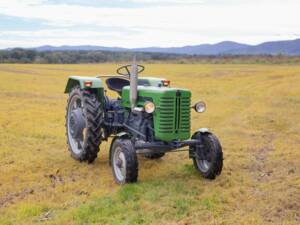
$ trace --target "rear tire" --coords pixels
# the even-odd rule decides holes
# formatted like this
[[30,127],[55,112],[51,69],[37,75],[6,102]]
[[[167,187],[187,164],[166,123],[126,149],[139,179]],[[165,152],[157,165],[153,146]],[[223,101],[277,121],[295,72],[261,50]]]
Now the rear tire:
[[215,179],[216,176],[220,175],[222,170],[223,164],[223,154],[221,145],[218,139],[214,134],[208,133],[204,133],[196,132],[192,137],[192,139],[201,139],[203,146],[201,149],[194,146],[189,148],[194,152],[193,162],[194,166],[196,169],[204,178],[209,179]]
[[123,184],[136,182],[137,181],[138,173],[138,162],[136,153],[134,147],[133,143],[128,139],[121,138],[117,138],[113,143],[111,150],[111,160],[112,170],[115,180],[118,184]]
[[68,148],[73,158],[80,161],[86,161],[91,164],[97,157],[99,150],[99,146],[101,142],[101,126],[103,122],[103,113],[101,104],[97,98],[95,94],[90,91],[86,90],[81,90],[79,86],[75,86],[70,92],[67,104],[66,123],[66,132]]
[[144,156],[145,158],[150,159],[157,159],[161,158],[166,154],[164,153],[145,153]]

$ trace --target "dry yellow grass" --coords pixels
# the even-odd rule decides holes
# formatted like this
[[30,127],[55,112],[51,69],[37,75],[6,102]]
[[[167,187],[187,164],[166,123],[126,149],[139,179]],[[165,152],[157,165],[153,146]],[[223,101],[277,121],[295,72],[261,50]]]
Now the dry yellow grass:
[[224,170],[220,177],[213,181],[204,180],[195,172],[187,153],[167,154],[162,160],[152,161],[140,158],[139,183],[121,187],[115,184],[108,163],[108,144],[101,145],[100,155],[94,163],[89,165],[75,161],[70,157],[66,147],[64,121],[66,97],[63,93],[68,75],[95,75],[99,73],[114,73],[117,65],[106,64],[104,65],[0,65],[0,224],[177,224],[300,224],[300,66],[252,65],[180,65],[164,64],[146,65],[146,74],[169,78],[173,86],[191,89],[193,94],[193,101],[200,99],[207,103],[209,109],[203,114],[192,114],[192,128],[209,127],[219,136],[224,150]]

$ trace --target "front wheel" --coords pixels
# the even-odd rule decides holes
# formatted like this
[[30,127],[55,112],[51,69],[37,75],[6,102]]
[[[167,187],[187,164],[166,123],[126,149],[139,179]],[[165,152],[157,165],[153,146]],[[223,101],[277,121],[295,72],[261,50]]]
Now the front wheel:
[[118,184],[132,183],[137,181],[138,173],[138,162],[137,157],[133,143],[129,139],[117,138],[113,143],[111,149],[111,158],[112,170],[115,180]]
[[193,139],[201,140],[201,145],[197,146],[191,146],[189,151],[193,152],[193,158],[192,156],[194,166],[197,170],[204,178],[211,179],[215,179],[216,176],[220,175],[222,170],[223,164],[223,154],[221,145],[218,139],[214,134],[208,133],[203,133],[197,132],[192,136],[192,140]]

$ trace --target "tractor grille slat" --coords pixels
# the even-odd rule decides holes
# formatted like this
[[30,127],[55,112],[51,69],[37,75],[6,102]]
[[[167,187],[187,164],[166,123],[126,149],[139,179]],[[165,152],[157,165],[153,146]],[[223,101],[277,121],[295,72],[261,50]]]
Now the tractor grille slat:
[[181,132],[189,132],[190,128],[190,97],[183,97],[179,94],[178,96],[170,97],[161,97],[160,100],[160,117],[159,132],[164,133],[168,133],[172,134],[173,133],[175,134]]

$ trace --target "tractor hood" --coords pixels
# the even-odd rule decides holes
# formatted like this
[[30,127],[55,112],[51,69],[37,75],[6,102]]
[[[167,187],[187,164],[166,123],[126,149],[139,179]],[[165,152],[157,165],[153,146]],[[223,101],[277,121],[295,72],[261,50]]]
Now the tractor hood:
[[[159,140],[167,141],[176,140],[185,140],[189,138],[190,134],[190,107],[191,93],[189,90],[185,89],[162,87],[146,86],[138,86],[137,103],[137,107],[143,107],[146,101],[152,101],[155,105],[155,110],[153,113],[153,118],[155,134],[155,138]],[[129,86],[125,86],[122,91],[122,105],[126,108],[130,108],[130,102],[129,98],[130,88]]]
[[139,77],[138,80],[138,85],[145,86],[152,86],[159,87],[163,86],[163,81],[167,79],[162,78],[150,77]]
[[[182,97],[191,97],[191,93],[190,91],[186,89],[174,88],[165,87],[145,86],[138,86],[138,95],[137,106],[142,108],[146,100],[147,101],[152,101],[155,105],[155,106],[159,108],[160,104],[160,98],[163,97],[174,97],[174,99],[179,92]],[[122,105],[125,107],[130,107],[130,100],[129,98],[130,86],[125,86],[122,91]]]

